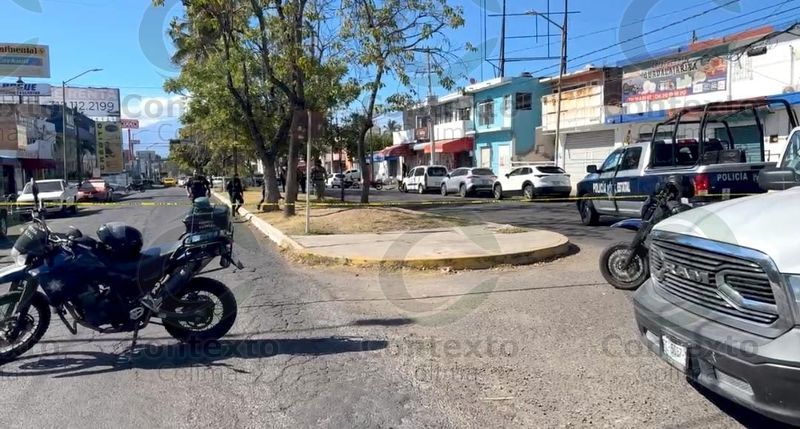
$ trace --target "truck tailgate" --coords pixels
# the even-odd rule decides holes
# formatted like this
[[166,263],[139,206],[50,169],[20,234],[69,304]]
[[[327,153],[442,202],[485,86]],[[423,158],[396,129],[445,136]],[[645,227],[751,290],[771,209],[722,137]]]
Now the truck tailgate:
[[702,166],[697,172],[697,174],[705,174],[708,180],[708,193],[711,199],[723,199],[750,194],[762,193],[766,191],[761,189],[758,183],[758,175],[765,167],[773,167],[776,163],[734,163],[730,164],[718,164],[706,166]]

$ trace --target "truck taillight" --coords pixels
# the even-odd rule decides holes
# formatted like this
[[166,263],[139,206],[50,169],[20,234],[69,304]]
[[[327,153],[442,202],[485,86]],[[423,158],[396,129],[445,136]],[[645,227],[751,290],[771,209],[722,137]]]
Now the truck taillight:
[[707,196],[709,192],[710,186],[709,176],[705,174],[699,174],[694,177],[694,196]]

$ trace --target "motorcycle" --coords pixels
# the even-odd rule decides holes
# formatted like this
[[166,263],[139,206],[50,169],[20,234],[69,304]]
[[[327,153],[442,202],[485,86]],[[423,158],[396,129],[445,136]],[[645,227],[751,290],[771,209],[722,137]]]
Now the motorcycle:
[[143,183],[139,182],[137,183],[132,183],[127,186],[126,191],[129,193],[133,191],[141,192],[145,192],[145,187]]
[[685,193],[678,178],[671,177],[657,192],[654,196],[648,198],[643,207],[641,219],[627,219],[616,223],[610,227],[631,230],[636,232],[632,241],[615,243],[605,248],[600,257],[600,271],[607,282],[617,289],[626,290],[634,290],[643,284],[650,275],[649,258],[649,237],[653,227],[658,223],[671,216],[691,209],[691,207],[680,202]]
[[[120,223],[104,224],[98,231],[98,239],[84,236],[78,229],[72,228],[65,234],[51,231],[43,215],[36,185],[32,179],[35,205],[31,222],[17,240],[11,252],[15,264],[0,271],[0,284],[10,284],[9,292],[0,296],[0,364],[10,361],[32,348],[46,333],[51,319],[51,307],[72,334],[77,334],[78,325],[103,334],[111,333],[132,332],[133,339],[129,351],[133,353],[140,330],[152,323],[162,325],[171,336],[184,343],[200,343],[219,339],[232,328],[237,314],[237,303],[230,289],[219,281],[198,275],[234,266],[244,268],[233,256],[233,228],[227,208],[215,208],[200,198],[184,220],[186,231],[175,244],[141,251],[142,235],[133,228]],[[216,257],[220,257],[220,268],[202,271]]]

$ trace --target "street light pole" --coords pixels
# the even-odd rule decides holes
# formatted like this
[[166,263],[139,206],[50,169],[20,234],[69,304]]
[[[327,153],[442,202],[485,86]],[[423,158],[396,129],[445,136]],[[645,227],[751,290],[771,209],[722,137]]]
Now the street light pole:
[[[67,153],[66,148],[67,144],[66,123],[66,111],[67,107],[66,100],[66,84],[82,76],[91,72],[98,72],[103,70],[95,68],[87,70],[77,75],[70,79],[62,81],[62,144],[63,166],[64,169],[63,174],[63,178],[65,182],[68,180],[67,165]],[[78,149],[76,139],[76,153]],[[73,117],[73,125],[75,125],[75,121]],[[77,134],[77,127],[76,129],[76,136]]]

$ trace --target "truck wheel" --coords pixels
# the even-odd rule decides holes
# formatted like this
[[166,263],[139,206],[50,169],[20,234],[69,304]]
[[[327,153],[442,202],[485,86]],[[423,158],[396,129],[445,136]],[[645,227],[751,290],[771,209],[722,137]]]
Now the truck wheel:
[[424,194],[426,190],[424,185],[422,184],[418,184],[417,187],[418,194]]
[[590,201],[582,201],[578,206],[581,218],[581,221],[584,226],[594,226],[598,225],[599,221],[599,215],[595,209],[593,203]]

